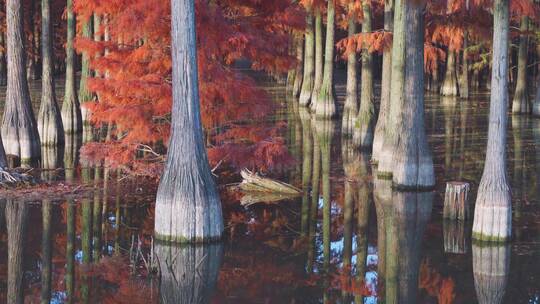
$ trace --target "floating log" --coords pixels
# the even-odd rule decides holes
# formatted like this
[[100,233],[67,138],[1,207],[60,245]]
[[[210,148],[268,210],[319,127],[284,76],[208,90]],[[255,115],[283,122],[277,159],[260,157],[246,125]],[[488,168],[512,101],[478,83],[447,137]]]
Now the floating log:
[[444,244],[444,249],[446,253],[461,254],[466,254],[468,249],[466,234],[466,229],[465,222],[461,221],[449,220],[444,220],[443,224]]
[[443,216],[445,219],[449,219],[454,220],[454,219],[465,220],[469,218],[469,214],[468,195],[470,188],[469,183],[463,182],[448,182],[446,186],[446,192],[445,196]]
[[280,193],[260,192],[245,192],[245,194],[240,201],[242,206],[248,207],[254,204],[261,203],[276,203],[285,200],[293,199],[299,196],[298,195],[284,194]]
[[249,192],[266,192],[286,194],[293,195],[300,195],[303,191],[289,184],[268,178],[262,177],[255,173],[254,173],[247,169],[242,169],[241,174],[243,180],[239,187],[244,191]]

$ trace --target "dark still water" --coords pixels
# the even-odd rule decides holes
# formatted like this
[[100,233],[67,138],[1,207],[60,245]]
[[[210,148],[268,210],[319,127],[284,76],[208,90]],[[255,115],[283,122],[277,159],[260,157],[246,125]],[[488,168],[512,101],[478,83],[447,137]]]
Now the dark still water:
[[[471,243],[471,222],[445,222],[442,217],[445,181],[469,181],[472,186],[470,202],[474,203],[484,161],[487,130],[488,96],[479,94],[467,101],[427,96],[426,124],[434,157],[438,185],[436,191],[424,193],[394,193],[388,183],[373,178],[369,155],[360,154],[340,134],[341,121],[327,122],[315,121],[307,112],[290,105],[281,97],[283,109],[277,116],[277,122],[286,121],[288,126],[283,134],[296,161],[293,166],[271,175],[306,190],[301,198],[278,201],[273,197],[245,198],[227,188],[232,178],[219,176],[228,236],[223,243],[196,247],[166,245],[153,240],[154,189],[147,189],[145,182],[118,182],[100,168],[68,170],[64,177],[91,184],[96,189],[83,197],[56,197],[29,201],[23,197],[0,199],[0,303],[37,303],[50,298],[50,303],[540,303],[540,120],[519,116],[512,116],[508,132],[508,171],[513,191],[513,242],[495,247]],[[247,202],[258,200],[267,202],[243,206],[240,201]],[[275,89],[276,95],[283,95],[282,90]]]

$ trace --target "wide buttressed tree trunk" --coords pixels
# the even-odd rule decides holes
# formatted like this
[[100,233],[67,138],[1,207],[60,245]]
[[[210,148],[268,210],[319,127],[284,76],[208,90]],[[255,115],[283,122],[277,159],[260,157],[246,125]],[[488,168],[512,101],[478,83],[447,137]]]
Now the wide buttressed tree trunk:
[[508,61],[509,29],[509,0],[494,0],[494,18],[492,82],[491,99],[489,119],[488,139],[486,157],[483,174],[479,185],[475,209],[473,229],[473,238],[484,241],[505,241],[509,239],[511,234],[511,221],[512,217],[510,188],[507,182],[506,169],[506,140],[508,93]]
[[7,290],[7,304],[20,304],[24,303],[23,286],[23,256],[23,244],[26,226],[26,222],[28,210],[26,202],[10,200],[7,200],[5,209],[7,233],[8,237],[8,267]]
[[[373,91],[373,55],[369,52],[368,47],[365,47],[362,52],[361,87],[361,96],[360,107],[357,118],[354,133],[354,141],[356,146],[363,150],[367,150],[372,147],[373,141],[376,118]],[[372,30],[371,9],[371,5],[369,1],[364,0],[362,5],[364,18],[362,25],[362,34],[370,34]]]
[[1,130],[3,143],[8,158],[12,157],[15,164],[19,163],[24,166],[35,166],[39,162],[40,156],[40,143],[37,125],[31,103],[25,67],[24,31],[23,26],[23,12],[21,0],[6,0],[7,42],[8,66],[8,80],[5,107]]
[[334,64],[335,20],[335,0],[328,0],[327,13],[327,19],[326,36],[325,49],[324,66],[322,86],[317,98],[315,106],[315,113],[318,118],[332,118],[336,113],[336,106],[335,102],[333,76]]
[[498,304],[503,302],[504,296],[506,289],[510,267],[510,245],[491,245],[473,244],[472,248],[474,281],[478,303],[483,304]]
[[66,69],[65,92],[61,115],[64,131],[67,134],[81,134],[83,127],[81,109],[77,93],[76,84],[76,66],[75,62],[76,58],[74,47],[74,41],[76,30],[76,22],[73,10],[73,0],[67,0],[67,5],[66,9],[67,15],[67,30],[66,53]]
[[220,199],[210,169],[204,142],[200,111],[198,87],[195,24],[195,13],[194,0],[172,0],[172,32],[173,86],[173,100],[171,136],[165,170],[160,182],[156,199],[155,232],[159,239],[176,242],[207,242],[220,239],[223,232],[223,222]]
[[513,99],[512,106],[512,113],[521,114],[525,114],[530,113],[531,105],[530,107],[528,88],[527,74],[528,56],[528,47],[529,41],[527,32],[529,28],[529,19],[526,15],[521,18],[521,25],[520,29],[521,33],[519,41],[518,61],[517,80],[516,87]]
[[306,15],[305,47],[304,52],[304,67],[302,85],[300,93],[299,104],[302,106],[308,106],[311,101],[311,96],[313,88],[314,83],[315,71],[315,45],[314,22],[314,18],[311,9],[308,9]]
[[58,147],[64,145],[64,132],[62,123],[60,110],[57,104],[55,90],[53,50],[53,30],[51,20],[51,0],[42,0],[42,30],[41,34],[42,48],[42,89],[41,104],[38,119],[38,129],[40,136],[42,146]]
[[452,50],[448,50],[447,61],[445,76],[441,87],[440,92],[442,96],[458,96],[458,83],[456,69],[456,52]]
[[[90,120],[91,116],[89,109],[84,106],[87,103],[93,102],[94,96],[89,90],[88,85],[88,80],[92,75],[90,68],[90,56],[88,52],[83,52],[82,57],[82,61],[80,81],[78,96],[79,101],[82,105],[81,110],[83,133],[83,142],[85,143],[93,141],[94,139],[92,127]],[[89,19],[84,22],[82,29],[82,38],[94,39],[93,30],[93,15]]]
[[[380,154],[383,148],[384,137],[386,132],[388,116],[390,109],[390,92],[391,84],[392,62],[392,47],[384,50],[383,55],[382,72],[381,95],[380,107],[377,121],[374,133],[372,156],[372,160],[374,163],[378,163],[379,154]],[[394,0],[385,0],[384,13],[384,30],[389,32],[393,31],[393,12]]]
[[313,89],[311,95],[311,102],[310,107],[312,111],[315,111],[316,109],[317,102],[322,85],[323,78],[324,58],[324,45],[323,38],[324,40],[323,25],[323,19],[322,12],[321,8],[315,8],[315,23],[314,27],[315,33],[315,72]]
[[[433,187],[435,183],[432,155],[427,142],[424,123],[424,73],[423,69],[424,43],[424,7],[420,4],[400,0],[396,2],[396,9],[392,61],[393,65],[392,76],[391,101],[389,123],[377,174],[382,178],[393,178],[393,182],[396,187],[402,189],[424,189]],[[389,124],[394,121],[393,125]]]
[[178,304],[209,303],[217,287],[217,283],[223,254],[223,244],[189,245],[174,245],[157,242],[155,250],[155,254],[158,259],[160,273],[160,303],[167,304]]
[[[347,57],[347,73],[346,96],[343,112],[342,123],[342,136],[348,138],[352,136],[358,110],[358,89],[357,66],[357,61],[356,50],[352,50]],[[355,18],[350,15],[348,22],[348,36],[350,40],[356,33],[357,29]],[[352,9],[353,5],[352,3],[348,5]]]

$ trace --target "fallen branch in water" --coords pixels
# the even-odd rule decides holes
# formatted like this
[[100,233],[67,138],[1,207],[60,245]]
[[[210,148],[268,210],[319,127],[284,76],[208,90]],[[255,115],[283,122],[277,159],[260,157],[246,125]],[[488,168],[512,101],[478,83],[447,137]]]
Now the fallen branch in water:
[[10,172],[5,168],[0,168],[0,187],[5,188],[15,188],[23,186],[34,185],[39,182],[31,175],[25,172],[21,173],[14,171]]
[[249,192],[266,192],[286,194],[293,195],[300,195],[303,191],[289,184],[268,178],[262,177],[257,174],[252,172],[247,169],[242,169],[241,174],[243,180],[240,185],[240,189]]

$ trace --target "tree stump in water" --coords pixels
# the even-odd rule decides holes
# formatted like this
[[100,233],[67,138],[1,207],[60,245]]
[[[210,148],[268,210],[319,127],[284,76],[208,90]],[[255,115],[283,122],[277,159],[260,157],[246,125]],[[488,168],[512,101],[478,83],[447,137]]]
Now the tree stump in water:
[[446,192],[445,196],[443,216],[445,219],[449,219],[454,220],[454,219],[465,220],[469,218],[469,214],[468,195],[470,188],[469,183],[463,182],[448,182],[446,186]]
[[444,220],[443,224],[444,246],[444,250],[446,253],[461,254],[466,254],[468,249],[466,235],[466,229],[465,222],[461,221]]

